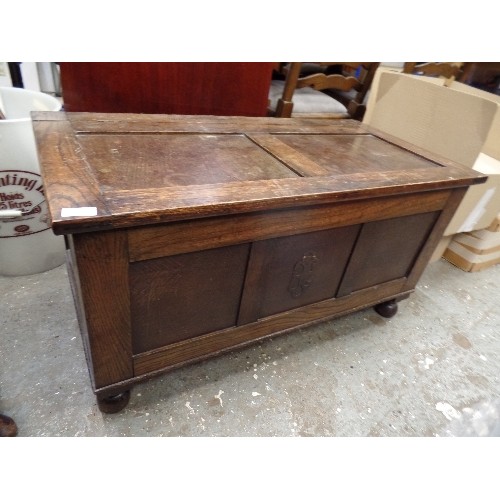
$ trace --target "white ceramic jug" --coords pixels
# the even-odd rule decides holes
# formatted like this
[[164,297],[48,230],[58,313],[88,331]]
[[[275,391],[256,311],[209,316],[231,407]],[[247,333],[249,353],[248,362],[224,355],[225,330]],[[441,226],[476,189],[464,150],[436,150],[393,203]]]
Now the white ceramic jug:
[[6,119],[0,119],[0,276],[17,276],[34,274],[49,270],[63,264],[65,257],[65,249],[63,237],[53,235],[48,222],[48,209],[43,189],[43,183],[36,151],[35,140],[30,115],[31,111],[57,111],[61,109],[61,102],[54,97],[44,93],[9,87],[0,87],[0,108]]

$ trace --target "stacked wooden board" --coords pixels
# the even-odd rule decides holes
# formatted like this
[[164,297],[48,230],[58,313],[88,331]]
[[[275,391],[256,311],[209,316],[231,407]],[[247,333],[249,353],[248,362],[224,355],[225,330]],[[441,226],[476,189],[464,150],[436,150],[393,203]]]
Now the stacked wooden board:
[[446,260],[463,270],[469,272],[477,272],[496,264],[500,263],[500,215],[498,215],[488,228],[466,233],[461,233],[454,236],[443,255]]

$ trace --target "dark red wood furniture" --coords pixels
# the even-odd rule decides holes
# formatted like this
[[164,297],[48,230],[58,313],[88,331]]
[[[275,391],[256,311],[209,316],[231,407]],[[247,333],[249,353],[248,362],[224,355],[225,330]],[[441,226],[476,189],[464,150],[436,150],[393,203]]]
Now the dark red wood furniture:
[[120,114],[37,113],[33,119],[53,231],[66,236],[68,266],[93,387],[103,412],[119,411],[128,401],[130,388],[137,382],[195,360],[199,360],[267,336],[374,305],[387,318],[396,312],[396,302],[411,293],[468,186],[486,180],[482,175],[349,120],[250,118]]
[[61,82],[65,110],[83,112],[118,112],[253,116],[266,116],[273,63],[241,62],[134,62],[66,62],[60,64]]

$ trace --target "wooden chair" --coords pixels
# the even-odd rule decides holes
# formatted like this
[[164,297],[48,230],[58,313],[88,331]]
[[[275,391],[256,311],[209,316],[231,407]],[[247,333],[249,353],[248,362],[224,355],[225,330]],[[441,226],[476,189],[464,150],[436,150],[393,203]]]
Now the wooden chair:
[[293,62],[284,66],[285,80],[272,80],[269,96],[269,115],[279,117],[293,117],[350,118],[361,120],[365,110],[365,98],[372,82],[376,70],[380,63],[303,63]]
[[407,73],[417,75],[421,75],[435,77],[441,77],[447,79],[458,79],[462,72],[465,63],[457,62],[405,62],[403,69],[403,73]]

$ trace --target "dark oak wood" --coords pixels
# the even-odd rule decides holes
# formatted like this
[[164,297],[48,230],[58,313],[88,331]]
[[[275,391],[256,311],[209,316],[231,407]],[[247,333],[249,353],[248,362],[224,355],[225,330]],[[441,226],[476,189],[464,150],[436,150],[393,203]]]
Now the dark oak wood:
[[206,358],[229,350],[235,347],[247,345],[256,340],[289,331],[298,327],[302,327],[372,306],[383,301],[388,297],[394,298],[408,295],[409,290],[405,288],[406,278],[401,279],[357,292],[348,297],[326,300],[265,318],[260,321],[190,339],[176,344],[138,355],[134,357],[134,368],[136,375],[141,376],[182,365],[188,362]]
[[132,358],[131,321],[128,274],[129,263],[125,231],[115,231],[74,235],[70,244],[75,257],[74,262],[78,275],[82,301],[88,338],[88,346],[92,355],[93,380],[96,388],[102,387],[123,379],[133,377]]
[[176,222],[166,225],[155,225],[142,227],[128,231],[129,245],[129,256],[131,261],[138,261],[221,246],[256,241],[272,237],[284,236],[361,223],[366,219],[366,211],[370,210],[372,220],[381,220],[418,213],[427,210],[441,210],[446,204],[450,195],[450,190],[441,190],[420,194],[409,194],[379,198],[375,207],[372,200],[361,200],[353,202],[341,202],[333,204],[324,204],[264,212],[198,219],[190,221]]
[[168,113],[210,115],[265,116],[267,111],[267,101],[273,63],[207,62],[65,62],[60,64],[61,84],[63,91],[65,109],[69,111],[150,113]]
[[428,212],[426,213],[394,218],[382,221],[374,221],[364,224],[346,270],[339,293],[340,297],[352,293],[352,292],[408,275],[440,212]]
[[133,347],[134,354],[150,350],[209,332],[224,329],[236,324],[248,257],[249,245],[238,245],[211,249],[134,263],[130,267],[130,285]]
[[459,188],[454,190],[450,196],[447,204],[440,213],[432,231],[428,236],[411,270],[408,274],[408,286],[411,288],[415,287],[418,281],[441,238],[441,234],[444,233],[449,221],[455,212],[466,192],[466,188]]
[[[148,115],[36,113],[33,118],[34,127],[39,139],[40,154],[44,159],[41,169],[52,179],[57,179],[57,189],[46,189],[54,233],[61,234],[136,226],[160,222],[317,204],[413,192],[415,186],[425,183],[428,190],[469,185],[480,181],[479,176],[469,169],[431,155],[429,161],[421,151],[368,128],[357,122],[342,120],[325,124],[325,120],[215,117],[158,117],[158,123]],[[169,159],[164,157],[163,176],[142,176],[141,182],[148,184],[141,188],[133,187],[140,170],[125,157],[122,164],[113,159],[121,153],[120,147],[109,147],[105,152],[108,172],[101,172],[88,161],[87,154],[94,158],[85,145],[89,135],[102,136],[117,135],[122,142],[126,136],[137,145],[136,136],[155,134],[170,142],[171,135],[191,134],[198,145],[199,135],[221,135],[233,143],[231,135],[262,135],[268,155],[263,161],[275,169],[272,178],[256,180],[245,156],[237,154],[229,166],[225,163],[220,164],[221,182],[196,185],[196,176],[191,174],[194,184],[185,185],[186,177],[181,183],[175,173],[168,174]],[[341,149],[342,162],[355,166],[358,150],[362,160],[361,167],[340,175],[336,150],[325,146],[325,134],[334,140],[339,136],[361,136],[362,143]],[[315,176],[303,171],[298,176],[297,157],[306,157],[330,175]],[[96,207],[98,215],[91,217],[61,217],[62,207]],[[134,155],[150,158],[149,162],[158,164],[158,151],[149,149],[144,142],[142,149]],[[312,142],[320,136],[327,158],[315,161],[317,143]],[[285,148],[270,149],[266,136],[277,136]],[[196,151],[191,157],[182,157],[189,169],[198,169]],[[212,149],[212,165],[217,164],[219,149]],[[241,177],[247,171],[248,180],[226,180],[232,175]],[[300,136],[306,135],[312,141],[305,146]],[[419,154],[416,159],[405,153],[412,149]],[[98,184],[100,175],[106,175],[107,184]],[[370,151],[366,144],[381,150],[382,154]],[[277,158],[282,162],[283,168],[275,164]],[[282,178],[286,170],[291,177]],[[131,189],[123,189],[131,181]],[[257,161],[263,157],[255,152]],[[75,136],[69,135],[72,127]]]
[[[324,120],[80,113],[37,113],[33,122],[54,232],[66,236],[69,274],[93,387],[102,412],[118,411],[127,404],[132,385],[152,376],[285,331],[372,306],[388,315],[396,309],[391,301],[405,298],[413,291],[446,226],[470,184],[485,182],[485,176],[357,123],[342,120],[326,124]],[[97,215],[65,214],[63,209],[93,207]]]
[[252,252],[263,256],[253,260],[247,272],[259,276],[254,285],[242,299],[242,308],[245,308],[245,300],[251,303],[253,307],[246,307],[247,313],[246,322],[256,321],[262,318],[334,297],[340,282],[344,270],[360,228],[357,224],[345,227],[259,241],[252,245]]
[[375,311],[380,315],[386,318],[390,318],[396,315],[398,309],[398,305],[395,299],[390,300],[374,306]]
[[[117,191],[131,191],[148,189],[154,185],[168,187],[193,186],[212,184],[226,184],[234,182],[278,179],[298,176],[279,161],[270,156],[257,145],[242,134],[231,134],[219,135],[209,134],[125,135],[83,135],[79,137],[80,145],[85,152],[87,160],[92,166],[99,183],[102,187],[111,186]],[[235,169],[235,158],[239,159]],[[154,150],[154,154],[144,154]]]
[[127,390],[123,392],[117,392],[116,394],[103,396],[99,395],[97,397],[97,401],[99,409],[101,412],[109,414],[117,413],[123,409],[128,405],[130,398],[130,390]]
[[[105,220],[110,214],[101,193],[95,174],[89,169],[81,148],[70,122],[63,119],[64,113],[55,113],[48,116],[38,134],[38,142],[39,154],[48,160],[43,166],[50,170],[51,176],[64,184],[63,189],[53,198],[53,189],[46,193],[46,197],[50,197],[48,205],[52,220],[59,218],[61,207],[69,207],[88,206],[89,201],[97,210],[101,221]],[[54,207],[58,207],[58,212],[54,213]]]

